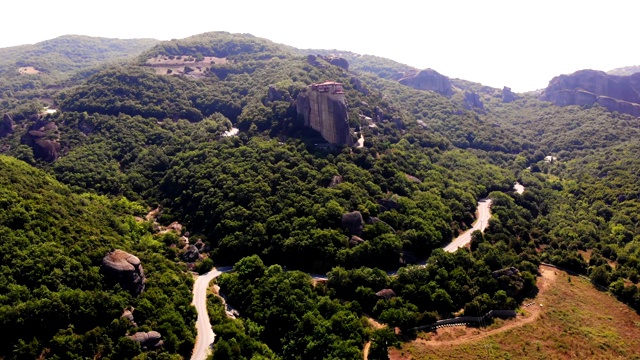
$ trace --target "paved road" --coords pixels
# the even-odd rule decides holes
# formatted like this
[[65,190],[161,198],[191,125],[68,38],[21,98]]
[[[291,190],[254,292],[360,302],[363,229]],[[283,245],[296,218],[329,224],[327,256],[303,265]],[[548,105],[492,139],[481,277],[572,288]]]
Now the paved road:
[[205,360],[210,353],[215,337],[210,322],[207,310],[206,302],[207,290],[211,281],[223,273],[232,270],[231,266],[218,269],[214,268],[208,273],[198,276],[194,284],[193,293],[193,300],[192,304],[196,307],[197,314],[198,314],[196,323],[197,335],[191,360]]
[[[193,293],[193,303],[196,308],[198,316],[196,324],[197,334],[196,340],[191,360],[205,360],[210,353],[215,339],[215,335],[212,330],[206,307],[206,300],[207,290],[211,281],[220,275],[225,272],[231,271],[233,267],[227,267],[223,268],[214,268],[208,273],[198,276],[194,284]],[[488,224],[488,221],[491,216],[490,209],[491,199],[483,199],[478,202],[477,215],[477,220],[473,223],[472,228],[460,235],[443,249],[448,252],[454,252],[459,248],[464,246],[471,241],[471,235],[473,231],[478,230],[484,231]],[[316,280],[326,280],[328,276],[317,274],[309,274]],[[387,272],[390,276],[394,276],[398,271]]]
[[491,215],[490,211],[491,199],[483,199],[478,202],[477,215],[477,220],[473,223],[472,228],[466,231],[451,242],[451,243],[444,247],[444,250],[448,252],[455,252],[459,248],[464,246],[471,241],[471,234],[476,230],[484,231],[488,224],[489,219]]

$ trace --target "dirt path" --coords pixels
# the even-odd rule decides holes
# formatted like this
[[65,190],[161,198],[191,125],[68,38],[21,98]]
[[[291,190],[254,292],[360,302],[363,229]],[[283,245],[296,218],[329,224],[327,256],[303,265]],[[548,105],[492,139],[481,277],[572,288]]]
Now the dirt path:
[[[559,270],[541,265],[540,270],[541,276],[537,278],[537,284],[539,291],[535,299],[528,301],[536,304],[524,308],[525,315],[520,315],[515,319],[505,321],[499,328],[487,330],[485,329],[458,327],[443,328],[439,329],[433,334],[428,334],[429,338],[419,338],[413,341],[423,346],[436,346],[457,345],[478,340],[519,327],[523,326],[536,320],[545,311],[544,302],[546,298],[546,293],[557,278],[557,273]],[[393,360],[409,359],[404,357],[395,349],[391,349],[389,357]]]

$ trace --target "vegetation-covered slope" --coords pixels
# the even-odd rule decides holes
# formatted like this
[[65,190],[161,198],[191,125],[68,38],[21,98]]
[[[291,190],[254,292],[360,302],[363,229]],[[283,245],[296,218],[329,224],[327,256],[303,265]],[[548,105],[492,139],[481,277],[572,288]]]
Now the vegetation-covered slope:
[[[373,339],[372,354],[384,355],[393,333],[367,330],[365,313],[404,330],[458,313],[477,314],[492,308],[515,308],[534,288],[539,261],[547,261],[588,275],[637,309],[638,227],[637,149],[639,119],[593,107],[556,107],[527,93],[506,104],[500,90],[457,79],[451,97],[400,85],[397,74],[414,69],[387,59],[340,52],[350,63],[348,70],[307,54],[328,54],[334,51],[302,51],[251,36],[216,32],[160,43],[125,65],[101,66],[74,77],[78,84],[53,94],[34,85],[23,98],[7,92],[1,110],[11,116],[11,130],[3,116],[1,151],[41,168],[66,185],[59,185],[51,178],[12,190],[16,202],[41,188],[66,194],[57,207],[70,210],[50,213],[57,225],[7,216],[11,236],[32,236],[15,227],[25,220],[30,232],[55,233],[45,240],[60,254],[95,268],[106,247],[117,246],[134,253],[159,272],[149,274],[150,290],[137,299],[103,286],[98,276],[87,286],[73,283],[70,289],[97,289],[113,302],[92,325],[102,329],[124,303],[145,309],[148,304],[161,304],[157,313],[142,315],[141,328],[167,332],[165,351],[187,356],[192,340],[193,313],[186,299],[191,281],[174,263],[151,251],[174,257],[183,249],[165,250],[164,245],[179,246],[178,239],[156,239],[126,214],[143,210],[129,200],[162,207],[161,223],[179,220],[188,226],[192,237],[202,237],[217,264],[236,264],[249,272],[224,275],[219,281],[230,302],[239,309],[243,320],[223,320],[215,300],[211,300],[213,322],[219,335],[216,350],[219,358],[283,357],[358,358],[365,341]],[[355,148],[328,146],[318,132],[304,126],[294,101],[309,84],[330,80],[343,83],[351,131],[364,138],[363,146]],[[472,223],[477,199],[489,196],[493,201],[493,216],[486,234],[475,233],[470,248],[450,255],[437,249]],[[18,329],[12,341],[26,351],[41,352],[67,323],[57,324],[38,335],[31,349],[27,331]],[[61,149],[54,161],[34,151],[34,136],[59,143]],[[80,225],[64,217],[74,209],[91,208],[80,219],[99,210],[98,204],[108,210]],[[328,283],[313,286],[306,274],[282,271],[286,268],[329,273]],[[130,327],[94,343],[118,355],[120,338]],[[43,115],[41,104],[27,100],[51,95],[60,113]],[[357,211],[362,215],[361,232],[342,223],[342,215]],[[378,269],[391,269],[425,259],[427,267],[401,270],[395,278]],[[2,81],[22,89],[22,80],[39,75],[3,76]],[[43,277],[49,290],[55,292],[68,277]],[[511,192],[516,177],[528,188],[522,196]],[[395,298],[381,300],[374,294],[384,288],[393,289]],[[82,338],[90,329],[75,324],[69,336]],[[5,301],[15,309],[31,299],[17,296]],[[182,71],[168,71],[150,61],[156,58]],[[68,243],[91,249],[81,254],[68,251]],[[65,61],[52,56],[52,68],[65,69]],[[476,96],[483,106],[468,106],[468,95]],[[5,157],[7,164],[27,171],[27,166]],[[24,280],[12,273],[5,286]],[[223,135],[233,126],[240,130],[237,136]],[[518,269],[511,277],[500,271],[511,267]],[[17,348],[9,345],[1,350],[8,355]],[[88,357],[93,348],[77,349]],[[8,249],[23,256],[24,250]]]
[[[124,336],[139,329],[143,331],[155,330],[161,332],[166,345],[159,353],[188,355],[193,344],[195,312],[190,305],[190,287],[192,280],[183,270],[161,255],[164,245],[150,234],[145,223],[136,223],[132,215],[143,210],[140,206],[123,198],[113,199],[87,194],[75,194],[45,173],[10,157],[0,156],[0,233],[1,240],[0,303],[0,332],[4,335],[0,351],[7,359],[35,358],[41,355],[53,358],[130,357],[140,352],[140,346]],[[137,298],[107,281],[100,269],[102,258],[111,248],[119,248],[134,253],[140,258],[147,272],[147,290]],[[135,307],[136,328],[120,317],[124,309],[131,306]]]

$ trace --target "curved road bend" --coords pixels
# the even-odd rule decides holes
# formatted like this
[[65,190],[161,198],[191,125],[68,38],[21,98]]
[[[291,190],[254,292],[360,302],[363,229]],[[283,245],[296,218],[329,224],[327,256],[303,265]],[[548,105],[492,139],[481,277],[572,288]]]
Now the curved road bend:
[[491,215],[490,211],[491,199],[483,199],[478,202],[477,217],[476,221],[472,224],[472,228],[466,231],[451,242],[451,243],[444,247],[444,250],[448,252],[455,252],[459,248],[464,246],[471,241],[471,234],[476,230],[484,231],[488,224],[489,219]]
[[[225,272],[231,271],[233,267],[225,267],[218,269],[214,268],[208,273],[198,276],[194,284],[193,293],[194,297],[192,303],[196,308],[198,314],[196,323],[197,335],[191,360],[204,360],[210,354],[215,337],[208,317],[206,297],[210,282],[215,278]],[[443,249],[448,252],[454,252],[459,248],[464,246],[471,241],[471,234],[476,230],[484,231],[488,225],[488,221],[491,216],[490,209],[491,199],[483,199],[478,202],[477,213],[477,218],[472,227],[459,236]],[[327,275],[309,274],[315,279],[327,279]],[[387,273],[391,275],[396,275],[398,270]]]
[[211,281],[223,273],[230,271],[233,267],[226,267],[218,269],[214,268],[208,273],[198,276],[195,281],[193,291],[193,299],[192,304],[196,307],[197,315],[196,327],[197,335],[191,358],[191,360],[205,360],[207,356],[211,353],[212,346],[215,338],[209,318],[207,310],[207,290]]

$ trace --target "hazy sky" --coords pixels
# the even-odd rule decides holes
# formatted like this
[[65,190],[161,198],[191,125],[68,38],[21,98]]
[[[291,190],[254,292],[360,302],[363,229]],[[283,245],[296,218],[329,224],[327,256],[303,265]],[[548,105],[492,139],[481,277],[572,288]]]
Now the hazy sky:
[[543,88],[553,76],[587,68],[605,70],[632,65],[640,65],[640,48],[637,41],[640,28],[640,0],[581,1],[567,0],[522,0],[496,1],[488,0],[390,1],[316,0],[276,1],[210,0],[206,1],[86,0],[29,1],[23,2],[9,0],[10,4],[2,3],[3,16],[0,22],[0,47],[33,43],[66,34],[77,34],[121,38],[149,37],[165,40],[185,37],[208,31],[223,31],[247,33],[300,48],[319,48],[344,50],[386,57],[419,68],[432,68],[450,77],[465,79],[496,87],[508,86],[519,92]]

